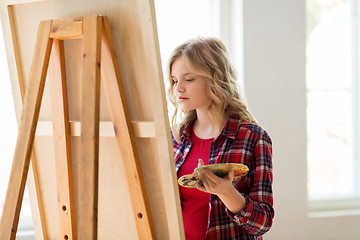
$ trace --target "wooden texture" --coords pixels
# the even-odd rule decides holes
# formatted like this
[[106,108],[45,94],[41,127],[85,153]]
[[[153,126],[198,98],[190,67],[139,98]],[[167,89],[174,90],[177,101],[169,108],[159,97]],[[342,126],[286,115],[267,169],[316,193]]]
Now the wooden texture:
[[7,2],[8,5],[22,4],[26,3],[30,3],[42,1],[47,1],[45,0],[8,0],[3,2]]
[[[4,7],[4,5],[1,5],[1,13],[2,23],[7,23],[9,25],[3,24],[3,28],[4,36],[11,35],[10,39],[6,37],[3,39],[6,41],[12,40],[12,43],[7,43],[7,55],[14,56],[13,60],[17,63],[15,65],[11,63],[11,59],[9,63],[10,71],[10,75],[11,79],[18,78],[18,81],[11,81],[12,85],[18,85],[18,87],[13,87],[13,94],[14,98],[15,106],[18,106],[23,103],[25,96],[25,79],[23,76],[23,72],[22,65],[20,57],[20,52],[18,38],[13,15],[14,7],[12,6]],[[32,214],[34,221],[34,227],[35,231],[39,233],[38,235],[38,239],[44,239],[44,236],[47,236],[47,232],[46,223],[44,219],[45,215],[43,205],[43,201],[41,189],[41,184],[39,180],[38,170],[36,162],[36,153],[33,149],[31,159],[31,167],[29,170],[27,181],[27,186],[29,190],[35,193],[30,200],[30,204],[32,205]],[[20,125],[21,108],[15,108],[17,119],[18,125]],[[7,10],[8,19],[5,18],[3,10]],[[33,142],[33,147],[34,149],[36,145],[36,141]],[[10,26],[11,32],[7,31]],[[1,4],[5,4],[5,1],[2,1]],[[16,71],[14,71],[14,67],[16,67]],[[14,91],[16,89],[19,91]]]
[[[60,234],[59,239],[77,239],[76,232],[76,220],[74,194],[71,148],[70,135],[70,129],[68,107],[68,101],[66,81],[65,60],[64,44],[63,40],[54,40],[52,50],[50,61],[48,78],[50,78],[53,127],[56,173],[58,204],[59,208]],[[52,28],[53,30],[54,23],[53,21]]]
[[[101,1],[89,0],[60,0],[58,1],[43,1],[12,5],[13,28],[4,32],[8,60],[17,114],[21,112],[22,106],[19,100],[19,71],[23,76],[24,87],[29,84],[29,74],[36,36],[36,31],[40,21],[48,19],[60,19],[98,14],[108,17],[113,35],[116,55],[120,70],[129,113],[135,136],[136,144],[154,224],[156,239],[184,239],[180,204],[169,129],[157,36],[153,0],[127,0],[121,1],[105,0]],[[98,239],[140,239],[136,226],[136,219],[133,215],[132,202],[126,176],[127,174],[113,129],[111,113],[104,86],[100,90],[100,117],[98,204]],[[44,215],[41,221],[41,213],[35,212],[36,204],[32,204],[36,239],[59,239],[60,229],[57,189],[53,130],[51,126],[52,112],[49,87],[45,85],[43,100],[40,111],[38,133],[35,146],[37,175],[37,186],[40,190],[39,199]],[[71,139],[71,149],[74,184],[75,206],[80,205],[80,192],[82,187],[79,181],[82,169],[81,160],[81,129],[83,124],[81,114],[81,82],[83,57],[82,46],[84,39],[64,40]],[[1,5],[2,24],[9,29],[7,11],[2,0]],[[36,202],[37,195],[33,188],[29,189],[31,202]],[[14,47],[18,53],[17,64],[15,64]],[[16,34],[16,39],[12,39],[11,33]],[[82,217],[76,212],[76,220]],[[41,237],[42,232],[47,233]]]
[[77,209],[79,218],[78,225],[78,235],[79,239],[97,239],[97,225],[98,203],[98,178],[99,156],[98,150],[99,148],[99,115],[100,93],[100,57],[102,18],[98,16],[91,16],[83,18],[83,68],[82,75],[81,108],[81,153],[79,183],[79,202]]
[[[169,239],[185,239],[183,228],[183,222],[177,181],[169,181],[169,179],[176,179],[176,171],[172,161],[159,161],[157,164],[161,173],[159,177],[163,188],[163,198],[167,200],[164,203],[165,213],[168,219],[173,219],[167,222],[169,231]],[[160,160],[165,159],[173,159],[173,151],[171,141],[171,135],[169,121],[167,114],[155,114],[158,113],[167,113],[167,104],[151,104],[152,112],[154,113],[153,118],[156,136],[156,148],[157,148]],[[151,94],[151,101],[154,103],[166,103],[166,98],[164,84],[162,77],[161,64],[160,58],[155,58],[151,57],[158,54],[158,49],[149,47],[145,50],[147,54],[144,55],[146,64],[144,67],[147,72],[152,72],[153,74],[152,89],[157,89],[156,94]],[[147,26],[143,25],[143,29],[144,39],[153,39],[154,45],[159,46],[158,39],[156,32],[156,21],[150,21],[151,26]],[[139,7],[141,12],[149,12],[150,16],[144,15],[142,17],[144,22],[146,17],[153,19],[156,19],[154,5],[152,1],[144,1]],[[170,145],[167,149],[163,147],[169,143],[170,138]],[[178,205],[174,207],[173,203]]]
[[71,18],[59,19],[53,20],[51,30],[50,37],[54,39],[60,39],[65,40],[63,39],[79,38],[83,36],[83,28],[82,30],[83,24],[82,17],[73,17],[75,18]]
[[27,89],[24,101],[24,108],[21,119],[12,168],[3,213],[0,224],[0,239],[15,239],[15,235],[17,228],[22,201],[25,185],[29,167],[32,147],[35,136],[36,127],[45,83],[48,63],[51,50],[51,45],[52,41],[49,37],[51,21],[45,21],[40,23],[39,29],[36,42],[36,48],[34,54],[33,63],[29,78],[29,85]]
[[15,30],[15,26],[13,12],[13,8],[12,6],[8,6],[6,9],[8,10],[9,24],[10,24],[12,40],[13,44],[13,48],[15,60],[17,64],[16,65],[17,71],[16,71],[18,76],[19,82],[20,92],[23,100],[25,93],[25,84],[23,75],[22,66],[20,58],[20,52],[18,40],[17,33]]
[[[135,137],[140,138],[156,138],[155,127],[154,122],[148,122],[132,121],[132,126],[134,131]],[[51,121],[39,121],[37,126],[36,135],[41,136],[53,136],[53,125]],[[100,128],[99,133],[100,137],[115,137],[114,126],[112,121],[100,121]],[[70,132],[71,136],[81,136],[81,123],[72,121],[70,123]]]
[[135,140],[135,135],[132,126],[128,111],[128,107],[123,88],[120,72],[118,65],[113,41],[110,26],[107,18],[105,16],[104,21],[104,28],[102,32],[101,71],[102,77],[106,90],[106,94],[110,107],[114,128],[115,134],[118,144],[121,157],[126,170],[126,174],[134,216],[139,236],[143,239],[156,239],[153,222],[144,180]]

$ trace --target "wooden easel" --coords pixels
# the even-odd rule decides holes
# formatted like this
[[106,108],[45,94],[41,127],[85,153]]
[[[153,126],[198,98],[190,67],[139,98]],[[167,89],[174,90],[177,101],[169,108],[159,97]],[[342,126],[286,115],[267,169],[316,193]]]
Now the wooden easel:
[[[128,183],[137,230],[140,239],[155,239],[154,225],[150,209],[144,181],[135,142],[135,137],[129,116],[127,106],[110,27],[107,17],[99,16],[84,17],[42,21],[39,26],[30,74],[25,96],[18,136],[3,213],[0,224],[0,240],[15,239],[21,206],[40,109],[48,68],[51,82],[51,95],[54,136],[57,187],[60,222],[60,239],[97,239],[98,191],[99,140],[100,76],[100,71],[106,90],[116,138],[123,165],[126,169]],[[81,104],[81,172],[79,178],[79,202],[76,209],[78,217],[76,222],[75,211],[71,153],[70,133],[65,66],[64,39],[83,38],[83,57]]]

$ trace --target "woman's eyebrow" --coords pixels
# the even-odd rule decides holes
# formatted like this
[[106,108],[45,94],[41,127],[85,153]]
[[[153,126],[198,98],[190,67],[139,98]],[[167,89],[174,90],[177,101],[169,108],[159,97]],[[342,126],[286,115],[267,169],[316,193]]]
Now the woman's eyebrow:
[[182,74],[182,76],[192,75],[194,73],[184,73],[186,74]]
[[[183,77],[188,75],[192,75],[195,73],[183,73],[185,74],[181,74],[180,77]],[[177,78],[175,76],[171,75],[172,78]]]

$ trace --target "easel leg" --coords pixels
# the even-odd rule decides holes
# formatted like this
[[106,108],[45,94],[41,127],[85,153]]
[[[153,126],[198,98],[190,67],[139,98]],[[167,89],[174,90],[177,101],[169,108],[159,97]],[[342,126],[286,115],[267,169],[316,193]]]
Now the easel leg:
[[[34,190],[34,194],[30,194],[30,202],[36,201],[38,208],[32,207],[32,214],[38,216],[38,220],[34,220],[34,224],[35,232],[40,232],[39,233],[39,239],[47,239],[47,228],[45,220],[44,206],[41,191],[40,192],[39,174],[37,168],[37,156],[35,151],[36,147],[36,138],[33,145],[33,149],[31,159],[31,168],[28,174],[27,186],[30,192],[32,187]],[[22,63],[20,59],[19,45],[18,38],[15,25],[14,12],[14,5],[9,5],[8,7],[9,21],[11,30],[11,34],[13,39],[14,56],[15,58],[18,78],[19,86],[22,102],[24,104],[23,100],[25,95],[25,80],[23,76],[23,70]],[[42,231],[37,231],[37,229],[41,230]],[[40,224],[37,227],[36,224]]]
[[51,85],[51,99],[52,111],[55,159],[56,170],[57,188],[59,209],[60,225],[60,239],[76,240],[76,219],[74,198],[73,177],[72,164],[70,130],[69,119],[68,102],[65,64],[64,41],[55,39],[53,43],[52,53],[50,58],[49,75]]
[[41,103],[46,77],[47,70],[51,49],[52,39],[49,38],[51,23],[51,21],[44,21],[40,23],[38,32],[32,64],[31,66],[29,80],[26,92],[19,130],[11,173],[2,216],[0,224],[0,240],[15,239],[26,180],[29,167],[31,154]]
[[77,207],[78,214],[78,239],[83,239],[88,240],[93,239],[97,239],[97,224],[98,202],[98,177],[99,155],[99,115],[100,93],[100,57],[102,17],[98,16],[83,17],[83,62],[81,104],[81,158],[79,164],[80,171],[79,175],[79,199]]
[[109,23],[107,17],[104,17],[104,29],[102,35],[102,55],[101,62],[102,78],[104,81],[111,113],[117,141],[123,165],[125,169],[127,179],[131,198],[134,216],[138,233],[139,239],[156,239],[155,230],[143,175],[137,150],[135,140],[135,136],[129,114],[128,107],[119,69]]

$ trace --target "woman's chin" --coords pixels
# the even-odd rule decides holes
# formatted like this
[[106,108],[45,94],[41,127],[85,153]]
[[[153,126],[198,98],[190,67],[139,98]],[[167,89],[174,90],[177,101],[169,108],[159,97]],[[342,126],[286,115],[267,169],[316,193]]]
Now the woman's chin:
[[194,110],[194,108],[185,107],[181,107],[181,110],[184,112],[188,112]]

